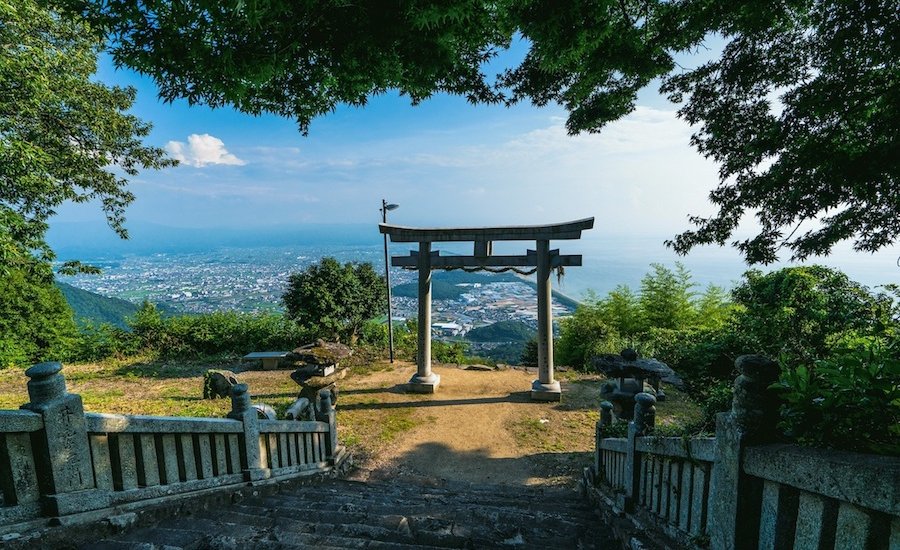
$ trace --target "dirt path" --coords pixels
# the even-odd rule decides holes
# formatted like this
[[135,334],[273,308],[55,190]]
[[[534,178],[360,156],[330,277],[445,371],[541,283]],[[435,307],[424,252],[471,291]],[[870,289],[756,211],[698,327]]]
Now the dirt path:
[[[528,390],[535,375],[521,370],[485,371],[462,370],[456,367],[438,367],[434,369],[442,378],[437,394],[423,396],[401,393],[401,387],[416,370],[411,365],[391,371],[376,373],[346,385],[346,394],[354,396],[354,387],[384,387],[384,393],[370,393],[367,403],[372,409],[408,407],[412,409],[415,426],[397,436],[391,444],[363,463],[355,475],[361,479],[405,476],[421,478],[436,483],[446,480],[502,484],[571,484],[588,459],[587,453],[594,443],[590,437],[596,413],[580,405],[585,393],[596,393],[596,387],[584,388],[577,384],[565,384],[568,395],[565,404],[531,402]],[[554,428],[565,427],[567,444],[556,441]],[[344,406],[343,392],[338,407],[354,407],[353,403]]]

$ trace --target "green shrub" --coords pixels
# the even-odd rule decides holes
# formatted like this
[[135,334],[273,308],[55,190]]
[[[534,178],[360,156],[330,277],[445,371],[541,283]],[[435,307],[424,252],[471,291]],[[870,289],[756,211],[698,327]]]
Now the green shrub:
[[80,332],[78,340],[72,355],[73,360],[80,361],[96,361],[115,356],[119,357],[133,355],[139,352],[142,346],[139,338],[133,333],[108,323],[96,324],[86,321],[80,328]]
[[72,312],[58,287],[53,284],[52,278],[47,279],[40,274],[24,270],[12,269],[0,276],[0,367],[15,365],[21,367],[42,361],[68,361],[79,336]]
[[252,351],[279,350],[290,350],[311,340],[296,324],[281,315],[273,313],[251,313],[221,312],[192,316],[162,317],[153,304],[145,303],[128,324],[143,349],[154,350],[164,357],[192,357],[227,354],[242,355]]
[[783,402],[781,427],[787,435],[802,444],[871,453],[900,455],[900,359],[895,348],[886,346],[874,338],[865,343],[858,342],[852,348],[836,353],[833,358],[816,361],[812,366],[782,364],[781,380],[775,385]]

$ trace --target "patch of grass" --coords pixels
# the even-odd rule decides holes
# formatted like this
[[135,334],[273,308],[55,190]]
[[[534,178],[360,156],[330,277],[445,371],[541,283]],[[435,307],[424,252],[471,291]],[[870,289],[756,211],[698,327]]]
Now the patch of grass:
[[392,441],[401,434],[414,428],[419,423],[414,419],[412,410],[408,408],[391,409],[382,420],[381,425],[381,429],[379,435],[379,439],[383,442],[387,443]]

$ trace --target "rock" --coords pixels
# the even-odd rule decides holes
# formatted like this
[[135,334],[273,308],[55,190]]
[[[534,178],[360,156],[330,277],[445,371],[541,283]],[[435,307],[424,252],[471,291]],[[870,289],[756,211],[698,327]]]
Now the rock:
[[300,368],[291,373],[291,379],[303,387],[323,388],[327,386],[335,383],[345,377],[349,369],[346,367],[336,370],[331,374],[324,376],[316,375],[315,371],[311,372],[308,368]]
[[104,521],[118,532],[122,531],[133,525],[137,520],[138,517],[136,513],[131,512],[107,517]]
[[496,370],[495,368],[487,365],[481,364],[472,364],[463,366],[463,370],[474,371],[492,371]]
[[209,369],[204,375],[203,398],[206,399],[223,398],[230,397],[231,393],[231,387],[238,383],[236,376],[232,371]]

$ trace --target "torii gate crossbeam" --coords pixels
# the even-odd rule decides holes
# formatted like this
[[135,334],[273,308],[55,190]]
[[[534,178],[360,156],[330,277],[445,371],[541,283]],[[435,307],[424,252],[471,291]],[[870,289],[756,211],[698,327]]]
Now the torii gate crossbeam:
[[[550,241],[579,239],[583,230],[593,229],[594,217],[552,225],[464,228],[414,228],[383,224],[378,225],[380,232],[389,236],[392,242],[419,242],[419,249],[408,256],[396,256],[391,258],[391,265],[418,269],[418,337],[417,371],[408,384],[409,391],[432,394],[440,384],[440,377],[431,370],[431,270],[436,269],[520,267],[536,267],[538,304],[538,356],[539,378],[532,383],[531,399],[557,402],[561,396],[560,384],[554,379],[552,335],[551,272],[555,267],[582,266],[582,257],[578,255],[560,255],[558,250],[550,250]],[[497,241],[531,241],[536,241],[536,249],[527,251],[525,255],[497,256],[492,255],[492,242]],[[443,256],[431,250],[433,242],[454,242],[469,241],[474,243],[473,256]]]

